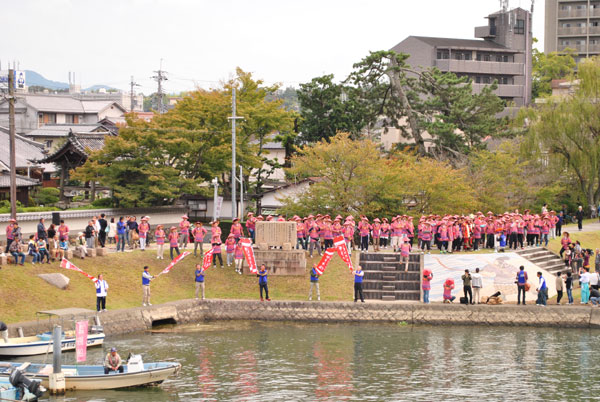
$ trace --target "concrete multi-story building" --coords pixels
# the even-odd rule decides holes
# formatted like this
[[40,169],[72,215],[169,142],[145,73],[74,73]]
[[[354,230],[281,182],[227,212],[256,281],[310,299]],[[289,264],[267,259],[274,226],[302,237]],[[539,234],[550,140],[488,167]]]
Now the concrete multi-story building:
[[442,71],[454,73],[458,76],[467,76],[472,79],[474,92],[479,92],[485,86],[497,81],[499,86],[496,93],[510,105],[521,106],[531,103],[532,37],[532,24],[530,11],[519,8],[511,10],[501,11],[488,15],[488,25],[475,28],[475,37],[481,39],[462,39],[410,36],[392,48],[396,52],[410,55],[406,62],[413,67],[425,69],[435,67]]
[[568,48],[575,50],[574,58],[577,63],[585,58],[600,55],[600,0],[545,0],[545,28],[544,49],[545,53],[554,52],[562,52]]

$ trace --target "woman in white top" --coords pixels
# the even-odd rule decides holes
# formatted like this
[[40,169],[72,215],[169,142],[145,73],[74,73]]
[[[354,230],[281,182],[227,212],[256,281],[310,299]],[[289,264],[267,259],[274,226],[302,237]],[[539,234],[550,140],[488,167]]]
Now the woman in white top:
[[110,244],[114,244],[116,243],[115,239],[117,230],[117,225],[115,221],[114,217],[112,217],[108,226],[108,230],[109,228],[108,235],[108,243]]

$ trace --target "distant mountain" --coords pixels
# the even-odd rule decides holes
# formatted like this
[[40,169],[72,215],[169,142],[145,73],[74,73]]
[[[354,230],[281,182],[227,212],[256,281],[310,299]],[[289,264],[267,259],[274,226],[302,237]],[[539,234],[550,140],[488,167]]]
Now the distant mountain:
[[[49,80],[45,78],[40,74],[34,71],[30,70],[26,70],[26,76],[27,86],[41,86],[52,90],[56,90],[69,89],[69,84],[64,82],[55,81]],[[107,90],[116,88],[104,85],[94,85],[90,87],[82,90],[87,91],[96,91],[100,89],[105,89]]]
[[27,86],[41,86],[50,89],[58,90],[59,89],[68,89],[70,84],[62,82],[48,80],[38,73],[34,71],[30,70],[26,70],[26,82]]

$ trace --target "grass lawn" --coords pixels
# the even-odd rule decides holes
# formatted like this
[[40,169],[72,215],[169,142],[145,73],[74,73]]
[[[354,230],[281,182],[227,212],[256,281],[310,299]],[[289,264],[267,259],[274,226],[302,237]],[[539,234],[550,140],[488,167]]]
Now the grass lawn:
[[[571,240],[574,242],[577,240],[579,240],[583,248],[589,248],[593,250],[598,247],[600,249],[600,231],[590,232],[578,232],[576,226],[572,226],[576,230],[572,231],[566,230],[570,235]],[[557,237],[558,238],[549,241],[548,249],[558,254],[561,247],[560,238]],[[593,268],[593,256],[592,258],[591,264]]]
[[[60,268],[58,262],[48,264],[34,264],[26,263],[25,266],[4,265],[0,271],[0,320],[10,323],[35,319],[35,311],[73,307],[80,307],[94,310],[96,300],[94,284],[80,273]],[[112,253],[104,257],[81,259],[71,261],[84,271],[95,276],[102,272],[109,286],[107,301],[107,309],[127,308],[142,305],[141,275],[144,265],[148,265],[150,273],[157,275],[168,265],[168,260],[156,260],[154,249],[143,252],[137,250],[129,253]],[[206,297],[228,299],[259,299],[258,279],[254,276],[236,275],[233,266],[206,270]],[[158,278],[151,285],[152,296],[150,301],[154,304],[194,297],[194,276],[195,264],[201,260],[190,255],[172,269],[169,273]],[[320,282],[321,300],[330,301],[351,300],[353,293],[353,278],[347,267],[338,256],[334,256]],[[309,288],[310,267],[320,259],[318,255],[312,259],[307,258],[307,271],[304,277],[292,276],[269,276],[270,299],[306,300]],[[69,289],[61,290],[48,284],[36,274],[60,272],[70,278]],[[358,253],[354,253],[355,260]]]

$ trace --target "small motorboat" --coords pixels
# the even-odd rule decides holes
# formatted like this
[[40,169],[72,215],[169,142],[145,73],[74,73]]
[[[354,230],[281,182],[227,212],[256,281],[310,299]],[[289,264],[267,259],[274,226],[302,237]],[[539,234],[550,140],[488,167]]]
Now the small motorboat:
[[[42,354],[53,353],[53,347],[52,332],[44,332],[34,336],[10,338],[6,338],[0,337],[0,356],[10,356],[14,357],[40,355]],[[59,318],[64,329],[65,321],[71,321],[74,327],[77,317],[85,314],[94,313],[84,309],[69,308],[71,309],[41,311],[36,313],[38,317],[38,330],[40,326],[40,316],[47,316],[49,320]],[[100,325],[93,325],[89,327],[87,339],[87,347],[102,346],[105,336],[103,329]],[[63,332],[61,344],[62,351],[76,350],[76,338],[74,330],[68,330]],[[48,325],[51,326],[51,320]]]
[[13,369],[8,377],[0,377],[0,400],[34,401],[43,396],[46,390],[41,384],[41,380],[31,380],[23,374],[22,369],[26,369],[29,363],[23,363],[19,369]]
[[[53,344],[51,332],[46,332],[35,336],[26,337],[8,338],[8,342],[0,338],[0,356],[28,356],[44,354],[53,352]],[[61,347],[62,351],[76,350],[76,340],[74,331],[65,331],[62,336]],[[105,334],[101,332],[99,333],[92,333],[88,334],[87,343],[87,347],[100,346],[104,343]]]
[[[144,363],[140,355],[132,355],[124,367],[124,373],[114,372],[105,375],[103,365],[63,365],[61,370],[64,375],[66,390],[98,390],[159,385],[172,374],[177,374],[181,368],[181,364],[174,362],[166,362]],[[40,380],[43,386],[48,387],[49,377],[53,370],[52,364],[29,364],[22,372],[30,378]],[[9,375],[12,369],[19,368],[22,363],[16,362],[0,362],[0,377]]]

